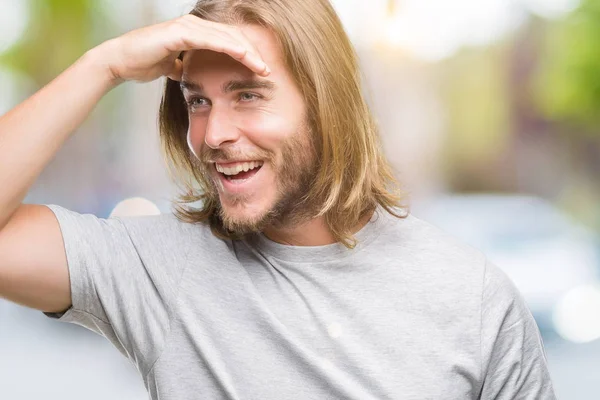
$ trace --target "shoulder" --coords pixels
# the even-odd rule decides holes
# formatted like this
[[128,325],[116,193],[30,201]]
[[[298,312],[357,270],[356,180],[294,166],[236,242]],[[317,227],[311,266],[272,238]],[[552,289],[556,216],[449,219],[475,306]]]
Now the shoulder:
[[385,217],[389,222],[383,236],[387,246],[396,250],[387,253],[397,258],[397,262],[401,264],[402,275],[431,293],[436,293],[437,298],[451,306],[458,304],[470,304],[473,309],[492,319],[500,316],[509,315],[515,321],[530,319],[530,313],[520,292],[507,275],[496,265],[487,258],[485,254],[430,223],[420,219],[411,214],[402,219],[393,217],[389,215]]
[[383,218],[385,222],[377,239],[370,247],[364,259],[368,256],[377,265],[385,265],[386,276],[401,291],[404,298],[425,314],[437,317],[436,323],[453,328],[458,326],[465,331],[469,331],[473,338],[478,336],[486,265],[486,257],[482,252],[464,243],[437,227],[410,214],[401,219],[380,211],[378,218]]
[[499,268],[494,264],[488,261],[485,266],[482,299],[482,315],[486,317],[493,323],[500,320],[506,325],[510,326],[512,322],[517,323],[526,320],[533,320],[532,314],[527,306],[524,298],[518,289],[508,276]]
[[482,284],[486,266],[486,257],[481,251],[467,244],[436,226],[415,216],[411,213],[406,213],[404,218],[397,218],[384,211],[379,211],[379,218],[384,218],[385,226],[379,238],[379,242],[392,249],[396,255],[410,261],[415,268],[419,268],[420,272],[430,274],[438,274],[459,277],[463,280],[473,279]]
[[204,239],[213,236],[207,223],[190,223],[179,220],[176,216],[171,213],[164,213],[159,215],[128,217],[119,217],[111,218],[123,226],[132,234],[139,236],[154,237],[166,241],[175,239],[180,240],[184,240],[188,239],[193,240],[200,238]]
[[56,205],[47,205],[57,217],[64,235],[83,235],[117,245],[126,246],[126,241],[135,246],[138,251],[144,250],[154,253],[167,252],[183,248],[205,249],[209,251],[216,246],[227,246],[227,242],[219,239],[213,235],[207,223],[189,223],[181,221],[172,213],[165,213],[157,215],[143,216],[100,218],[92,214],[81,214]]
[[221,251],[230,252],[232,242],[215,237],[208,223],[202,222],[193,223],[181,221],[173,213],[165,213],[159,215],[135,217],[121,217],[115,218],[127,231],[129,236],[136,246],[149,252],[157,252],[176,253],[179,257],[188,255],[193,258],[202,257],[204,260]]
[[485,254],[438,227],[413,215],[409,214],[405,220],[398,219],[391,223],[392,232],[397,236],[408,254],[420,260],[423,265],[427,264],[429,274],[441,274],[451,278],[445,282],[460,284],[468,283],[480,289],[483,303],[503,300],[507,302],[517,301],[521,302],[521,294],[509,277],[496,265],[489,260]]

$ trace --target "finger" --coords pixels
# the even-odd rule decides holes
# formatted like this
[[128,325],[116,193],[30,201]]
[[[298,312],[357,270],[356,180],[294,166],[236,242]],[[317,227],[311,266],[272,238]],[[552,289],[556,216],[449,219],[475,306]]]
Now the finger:
[[247,48],[251,52],[260,57],[260,54],[258,50],[254,45],[238,26],[224,24],[201,19],[192,15],[190,16],[194,17],[185,21],[200,27],[208,26],[222,33],[231,37],[232,39],[237,40]]
[[231,28],[228,33],[236,40],[243,44],[246,48],[250,50],[247,56],[254,57],[262,62],[266,65],[266,63],[258,50],[246,36],[242,31],[237,28]]
[[191,18],[183,18],[182,23],[186,24],[193,30],[199,28],[203,31],[208,28],[221,34],[228,39],[234,42],[237,42],[243,46],[247,51],[243,58],[242,58],[229,54],[237,60],[245,64],[246,64],[246,58],[249,64],[264,65],[259,71],[249,66],[249,68],[262,75],[268,75],[270,71],[257,49],[243,33],[238,27],[217,23],[210,21],[204,20],[195,16],[190,15]]
[[263,75],[267,75],[271,72],[268,67],[260,57],[252,53],[245,47],[237,41],[228,38],[223,35],[212,32],[211,33],[203,32],[198,33],[195,29],[187,32],[183,37],[184,48],[180,50],[205,49],[227,54],[240,62],[256,73]]
[[[265,61],[261,57],[257,52],[247,51],[242,57],[238,58],[234,57],[238,61],[247,66],[252,70],[257,73],[265,76],[269,75],[271,71]],[[256,68],[250,67],[251,64],[256,66]]]
[[180,82],[182,80],[183,70],[183,64],[182,60],[178,58],[174,60],[173,64],[172,69],[166,76],[170,79]]
[[243,58],[248,52],[246,48],[238,42],[219,34],[215,34],[214,32],[203,32],[199,33],[194,31],[190,31],[185,33],[182,38],[183,46],[182,50],[202,50],[202,49],[225,53],[237,59]]

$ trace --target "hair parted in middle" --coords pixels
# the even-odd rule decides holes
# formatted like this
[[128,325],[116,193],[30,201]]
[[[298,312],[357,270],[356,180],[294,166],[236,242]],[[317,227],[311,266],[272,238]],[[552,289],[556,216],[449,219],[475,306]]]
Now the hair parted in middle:
[[[281,49],[283,59],[305,101],[307,113],[307,122],[316,141],[314,145],[319,158],[317,172],[314,183],[305,197],[307,202],[318,201],[320,205],[315,216],[323,216],[334,238],[348,247],[356,245],[352,230],[365,215],[380,206],[392,215],[401,218],[407,216],[397,207],[403,207],[398,185],[381,148],[378,129],[361,90],[361,76],[355,51],[337,15],[328,0],[199,0],[191,13],[205,20],[232,25],[258,25],[269,29],[275,36]],[[219,197],[208,190],[210,182],[200,169],[196,158],[189,148],[187,137],[189,123],[186,104],[178,81],[167,80],[159,115],[160,134],[164,152],[176,180],[184,191],[175,201],[175,214],[180,220],[193,223],[209,222],[214,235],[225,238],[236,238],[235,233],[225,230],[219,216]],[[198,201],[202,206],[192,207]]]

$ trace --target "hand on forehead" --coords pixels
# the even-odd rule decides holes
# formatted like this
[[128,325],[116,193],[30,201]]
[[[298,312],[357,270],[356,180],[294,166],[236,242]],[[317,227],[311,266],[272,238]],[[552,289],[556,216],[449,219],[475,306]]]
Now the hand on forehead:
[[[243,64],[226,54],[208,50],[192,50],[185,53],[183,60],[184,74],[184,79],[189,80],[193,80],[197,74],[208,73],[212,70],[227,71],[234,72],[241,75],[244,78],[250,78],[254,76],[253,72]],[[272,72],[281,74],[283,66],[281,50],[273,33],[266,28],[255,25],[244,25],[239,27],[239,37],[248,43],[250,48],[254,49],[257,54],[269,67]]]

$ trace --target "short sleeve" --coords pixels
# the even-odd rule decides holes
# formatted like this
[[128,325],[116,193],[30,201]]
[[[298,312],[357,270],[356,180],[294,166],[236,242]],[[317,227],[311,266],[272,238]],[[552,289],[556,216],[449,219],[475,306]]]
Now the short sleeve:
[[158,356],[166,340],[173,304],[176,300],[177,287],[181,272],[181,267],[174,256],[176,249],[168,249],[161,238],[170,234],[173,216],[160,216],[102,219],[90,214],[80,214],[55,205],[49,205],[59,223],[64,242],[70,278],[72,305],[64,314],[46,314],[62,321],[78,324],[106,337],[144,373]]
[[509,399],[546,400],[556,399],[548,370],[546,358],[540,333],[533,317],[520,293],[507,276],[496,266],[487,262],[485,270],[482,303],[481,335],[482,369],[484,379],[480,399],[509,400]]

